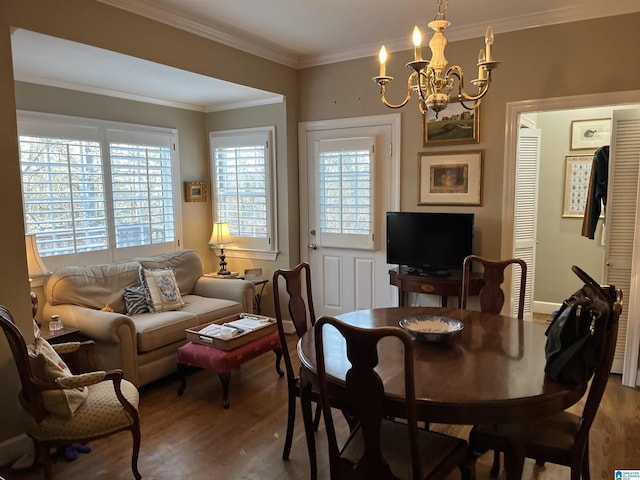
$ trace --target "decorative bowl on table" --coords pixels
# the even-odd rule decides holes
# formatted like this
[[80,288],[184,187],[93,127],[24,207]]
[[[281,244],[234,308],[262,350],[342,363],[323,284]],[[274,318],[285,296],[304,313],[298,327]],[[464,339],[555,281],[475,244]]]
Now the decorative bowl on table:
[[464,324],[458,320],[452,318],[434,315],[416,315],[402,319],[398,324],[418,340],[426,342],[447,342],[464,328]]

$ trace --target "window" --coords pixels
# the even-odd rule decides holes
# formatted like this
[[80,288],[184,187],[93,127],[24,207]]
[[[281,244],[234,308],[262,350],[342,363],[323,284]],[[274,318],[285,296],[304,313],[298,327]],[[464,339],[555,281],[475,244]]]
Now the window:
[[177,206],[174,201],[177,184],[177,154],[174,147],[177,136],[172,130],[51,115],[34,114],[21,112],[18,117],[20,158],[26,233],[36,234],[40,253],[44,257],[53,257],[46,262],[53,269],[57,258],[66,255],[81,255],[81,261],[86,263],[119,261],[140,254],[150,254],[149,247],[155,247],[157,252],[177,248]]
[[317,145],[317,176],[319,184],[317,190],[317,208],[320,219],[320,233],[323,246],[369,249],[374,249],[374,189],[372,165],[374,139],[370,137],[332,140],[320,140]]
[[268,259],[274,259],[277,252],[275,217],[273,194],[275,190],[274,159],[274,127],[215,132],[210,132],[211,152],[211,162],[214,220],[228,222],[233,242],[224,250],[229,256]]

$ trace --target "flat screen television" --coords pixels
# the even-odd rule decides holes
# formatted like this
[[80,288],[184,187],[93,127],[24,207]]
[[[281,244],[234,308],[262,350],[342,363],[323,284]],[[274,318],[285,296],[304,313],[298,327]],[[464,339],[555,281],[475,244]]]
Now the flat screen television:
[[410,268],[408,273],[446,275],[455,270],[462,270],[463,259],[472,253],[474,214],[468,213],[393,212],[387,212],[387,263]]

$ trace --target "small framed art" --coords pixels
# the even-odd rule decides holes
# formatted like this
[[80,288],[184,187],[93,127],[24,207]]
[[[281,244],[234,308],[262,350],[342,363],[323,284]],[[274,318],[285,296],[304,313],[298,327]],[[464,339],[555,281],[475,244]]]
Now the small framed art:
[[582,217],[584,216],[589,188],[590,177],[593,159],[591,155],[583,156],[569,156],[565,157],[565,175],[562,217]]
[[480,112],[478,107],[472,110],[465,109],[459,101],[453,101],[448,104],[447,108],[440,112],[437,119],[435,113],[430,110],[423,117],[423,142],[424,146],[432,146],[466,144],[479,142]]
[[419,205],[439,204],[444,205],[481,205],[482,179],[482,151],[471,151],[469,152],[443,153],[419,153]]
[[185,196],[185,202],[205,202],[207,199],[207,186],[205,182],[192,182],[188,181],[184,182]]
[[599,118],[601,119],[579,120],[571,121],[571,131],[570,148],[572,151],[577,150],[594,150],[602,146],[610,144],[611,126],[611,118]]

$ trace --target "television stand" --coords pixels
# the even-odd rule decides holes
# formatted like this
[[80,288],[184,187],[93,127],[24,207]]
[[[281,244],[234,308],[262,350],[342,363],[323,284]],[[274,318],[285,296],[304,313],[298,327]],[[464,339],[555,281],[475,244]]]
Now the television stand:
[[[394,285],[398,288],[399,300],[399,307],[407,306],[407,300],[409,292],[436,295],[441,296],[441,307],[448,307],[448,297],[453,296],[460,297],[462,286],[462,271],[449,271],[449,275],[430,275],[424,276],[414,271],[413,273],[405,269],[389,269],[390,284]],[[484,283],[481,272],[471,272],[469,286],[469,295],[478,295]]]
[[446,277],[450,275],[451,275],[452,271],[447,269],[448,270],[416,270],[412,272],[408,273],[411,274],[416,275],[424,277],[436,276],[439,277]]

